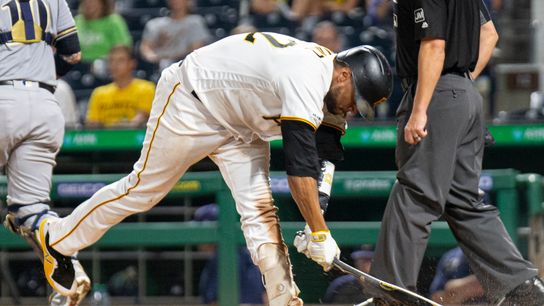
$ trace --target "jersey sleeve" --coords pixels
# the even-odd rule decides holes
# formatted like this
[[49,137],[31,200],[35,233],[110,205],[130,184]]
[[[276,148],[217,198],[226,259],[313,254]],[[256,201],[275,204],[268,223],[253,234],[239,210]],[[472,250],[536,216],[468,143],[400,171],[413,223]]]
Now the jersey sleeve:
[[56,26],[57,32],[55,36],[55,40],[58,41],[70,36],[76,35],[76,27],[75,22],[67,3],[65,0],[58,0],[58,17]]
[[482,25],[490,21],[491,19],[490,13],[489,12],[483,0],[481,0],[480,3],[480,24]]
[[416,0],[413,13],[414,31],[415,31],[414,36],[417,41],[427,38],[435,38],[446,39],[447,29],[447,1],[441,0]]
[[280,120],[292,120],[304,122],[312,127],[315,132],[323,119],[323,101],[325,94],[323,80],[320,78],[321,72],[309,70],[304,72],[292,73],[279,78],[279,93],[280,97],[283,102]]
[[320,170],[314,130],[308,125],[300,121],[282,120],[281,125],[283,144],[283,149],[285,160],[285,167],[287,175],[291,176],[312,177],[317,180]]

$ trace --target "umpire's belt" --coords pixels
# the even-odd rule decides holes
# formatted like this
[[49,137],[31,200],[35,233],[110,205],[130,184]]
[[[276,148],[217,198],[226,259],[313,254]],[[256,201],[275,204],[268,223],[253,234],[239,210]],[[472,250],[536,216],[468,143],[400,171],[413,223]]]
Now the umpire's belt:
[[22,84],[31,87],[29,86],[36,83],[39,88],[42,88],[52,93],[53,95],[55,92],[55,86],[50,85],[40,82],[24,80],[3,80],[5,81],[0,81],[0,86],[8,86],[6,85],[12,86],[16,85],[19,81]]
[[[403,90],[404,91],[405,91],[413,84],[417,82],[417,76],[413,77],[409,77],[403,78],[401,80],[401,86]],[[471,79],[470,75],[468,72],[454,71],[446,71],[448,72],[443,72],[442,75],[452,74],[470,79]]]

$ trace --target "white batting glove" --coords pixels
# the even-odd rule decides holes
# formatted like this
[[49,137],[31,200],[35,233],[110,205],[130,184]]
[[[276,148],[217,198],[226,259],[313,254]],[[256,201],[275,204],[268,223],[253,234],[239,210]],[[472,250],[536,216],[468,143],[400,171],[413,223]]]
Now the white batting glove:
[[311,231],[307,223],[304,228],[305,229],[301,231],[297,231],[293,243],[299,253],[305,254],[307,258],[311,258],[308,249],[308,245],[310,241]]
[[315,232],[312,232],[310,236],[310,241],[308,245],[308,249],[310,256],[310,258],[322,266],[324,271],[329,271],[332,267],[332,263],[334,259],[340,257],[340,250],[337,245],[335,241],[332,237],[330,231],[319,231]]

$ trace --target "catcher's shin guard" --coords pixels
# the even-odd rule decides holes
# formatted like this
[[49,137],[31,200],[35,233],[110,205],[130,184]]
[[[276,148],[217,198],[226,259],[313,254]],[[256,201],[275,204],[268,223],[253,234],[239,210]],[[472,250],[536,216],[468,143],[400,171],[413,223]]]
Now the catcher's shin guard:
[[[49,298],[49,305],[54,306],[76,306],[80,304],[91,289],[91,284],[90,279],[77,259],[78,258],[72,257],[72,263],[74,267],[76,288],[75,293],[68,296],[63,296],[56,292],[52,293]],[[20,226],[15,215],[8,213],[4,221],[4,226],[9,230],[19,235],[27,241],[42,262],[43,262],[43,252],[37,235],[37,231],[31,229],[23,226]],[[37,219],[36,221],[41,221]]]
[[263,282],[268,296],[269,306],[298,306],[303,305],[303,301],[297,296],[300,292],[294,281],[286,246],[282,244],[267,243],[260,246],[257,251],[259,260],[258,266],[263,277]]

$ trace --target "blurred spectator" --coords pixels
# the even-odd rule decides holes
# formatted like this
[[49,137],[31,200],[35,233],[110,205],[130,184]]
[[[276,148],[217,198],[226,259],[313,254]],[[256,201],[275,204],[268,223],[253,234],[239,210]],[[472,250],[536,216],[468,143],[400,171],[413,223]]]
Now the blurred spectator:
[[124,269],[113,274],[110,279],[108,283],[108,288],[112,295],[123,296],[137,296],[138,292],[138,273],[136,267],[131,265]]
[[320,45],[329,49],[334,52],[338,52],[344,49],[344,45],[342,36],[338,32],[337,28],[335,24],[329,21],[320,21],[315,27],[313,31],[312,37],[312,41]]
[[57,86],[54,94],[56,99],[58,102],[65,120],[65,127],[74,129],[80,127],[80,114],[75,95],[72,89],[68,83],[62,79],[57,79]]
[[[339,304],[357,304],[367,300],[371,297],[366,295],[361,284],[357,278],[350,274],[345,274],[333,280],[327,289],[322,302],[324,303]],[[365,249],[352,252],[351,257],[353,261],[354,267],[363,272],[368,273],[370,270],[372,259],[375,252]]]
[[[326,12],[339,12],[348,13],[353,10],[359,7],[361,2],[365,2],[364,1],[356,0],[321,0],[320,2],[323,8]],[[305,0],[303,1],[307,1],[309,0]]]
[[467,260],[460,247],[457,247],[450,250],[443,255],[438,263],[436,273],[431,285],[429,292],[433,300],[443,305],[478,304],[486,303],[484,290],[475,275],[471,271]]
[[124,46],[118,46],[111,49],[108,60],[110,72],[113,79],[112,83],[102,86],[97,87],[92,93],[89,101],[86,119],[86,126],[91,128],[106,127],[143,127],[147,121],[151,107],[155,89],[154,83],[144,80],[134,78],[133,73],[136,67],[136,61],[130,47]]
[[388,0],[367,0],[367,16],[365,22],[368,26],[372,26],[385,27],[392,30],[393,24],[392,1]]
[[183,59],[187,54],[196,49],[205,45],[211,38],[203,16],[190,14],[190,9],[191,1],[187,0],[168,0],[168,5],[170,9],[170,15],[165,17],[159,17],[149,20],[146,24],[143,33],[140,49],[141,54],[146,61],[153,63],[158,63],[161,69],[176,61]]
[[251,11],[257,14],[262,14],[264,15],[272,13],[278,10],[279,10],[281,5],[285,4],[285,1],[279,0],[251,0],[250,7],[251,5]]
[[81,46],[82,61],[89,62],[106,57],[113,46],[121,45],[132,46],[132,40],[127,25],[122,16],[114,13],[114,5],[113,0],[82,0],[79,9],[79,14],[75,18],[77,28]]
[[497,19],[500,18],[500,14],[503,9],[504,4],[502,0],[483,0],[486,5],[489,11],[496,26],[501,24],[499,23]]
[[[266,301],[265,290],[263,286],[259,269],[253,263],[246,247],[239,248],[239,267],[240,291],[239,295],[240,299],[240,304],[262,304]],[[213,252],[212,256],[206,264],[201,273],[199,285],[200,294],[202,298],[202,302],[206,304],[217,304],[218,298],[218,253],[215,244],[206,244],[204,245],[199,245],[198,250],[206,252]],[[212,203],[200,207],[195,211],[194,218],[195,221],[218,221],[218,208],[217,204]]]
[[230,34],[232,35],[245,33],[256,32],[257,30],[257,28],[250,24],[241,24],[232,29]]
[[292,6],[292,10],[295,17],[300,20],[308,16],[322,16],[325,14],[333,12],[340,12],[347,13],[356,8],[359,7],[360,0],[293,0]]

